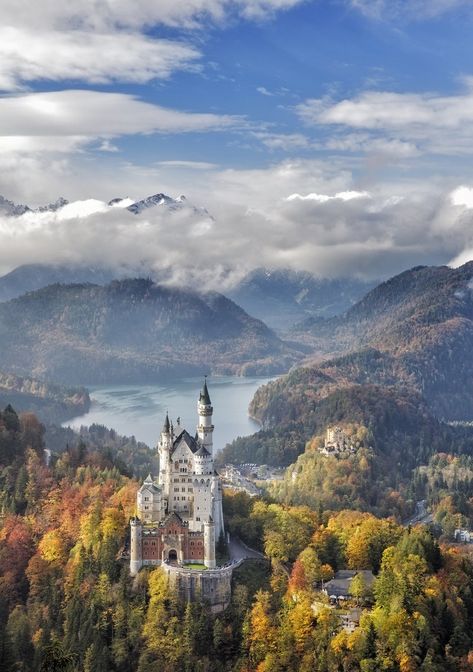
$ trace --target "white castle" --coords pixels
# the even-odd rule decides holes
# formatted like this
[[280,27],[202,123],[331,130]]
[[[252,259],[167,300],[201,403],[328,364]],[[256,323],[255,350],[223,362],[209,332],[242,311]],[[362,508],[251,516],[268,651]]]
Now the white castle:
[[137,494],[137,516],[130,521],[131,530],[130,549],[130,573],[135,576],[144,565],[161,565],[185,568],[189,564],[201,564],[210,569],[216,568],[216,541],[224,532],[221,480],[213,465],[213,409],[205,379],[197,405],[198,417],[197,433],[193,437],[181,426],[179,418],[174,428],[167,414],[158,445],[159,473],[157,480],[148,475]]

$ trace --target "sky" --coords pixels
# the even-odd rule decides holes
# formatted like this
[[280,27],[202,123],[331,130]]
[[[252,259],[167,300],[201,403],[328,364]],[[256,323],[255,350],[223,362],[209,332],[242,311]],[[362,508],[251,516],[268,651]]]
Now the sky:
[[200,277],[206,287],[219,287],[257,266],[288,267],[326,277],[354,276],[380,279],[417,264],[460,264],[473,258],[473,90],[473,0],[94,0],[59,3],[55,0],[1,0],[0,17],[0,195],[34,207],[63,196],[71,200],[97,199],[103,203],[118,196],[139,199],[160,191],[175,197],[183,193],[194,206],[172,214],[160,207],[137,217],[122,209],[78,208],[74,217],[54,213],[0,218],[0,272],[31,261],[124,265],[173,269],[174,277],[182,282]]

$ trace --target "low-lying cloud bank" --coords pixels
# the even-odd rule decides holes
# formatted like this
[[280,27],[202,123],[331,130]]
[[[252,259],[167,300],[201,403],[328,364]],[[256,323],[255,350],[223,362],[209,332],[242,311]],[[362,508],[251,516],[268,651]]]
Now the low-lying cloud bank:
[[219,202],[218,197],[210,203],[198,203],[209,207],[212,216],[186,202],[173,209],[165,205],[157,205],[136,216],[124,208],[108,206],[106,202],[92,200],[70,204],[55,212],[28,212],[20,216],[1,216],[0,221],[0,270],[4,272],[24,263],[84,264],[163,274],[173,283],[198,285],[203,289],[226,289],[251,269],[263,266],[306,270],[323,277],[385,277],[417,264],[463,263],[473,257],[473,189],[463,186],[453,191],[396,196],[374,191],[336,190],[332,194],[312,192],[306,194],[288,193],[270,202],[256,204]]

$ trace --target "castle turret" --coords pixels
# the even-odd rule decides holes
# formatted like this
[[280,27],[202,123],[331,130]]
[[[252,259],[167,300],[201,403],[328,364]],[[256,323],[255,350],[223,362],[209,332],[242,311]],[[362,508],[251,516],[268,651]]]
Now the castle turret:
[[172,426],[170,422],[168,412],[166,416],[159,440],[158,447],[160,482],[164,487],[166,496],[169,496],[170,469],[169,458],[171,447],[172,449],[173,435]]
[[214,426],[212,423],[212,419],[213,409],[208,391],[206,378],[205,378],[203,387],[200,393],[198,404],[198,410],[199,422],[197,430],[200,443],[204,446],[211,456],[213,457],[213,434]]
[[194,455],[194,466],[195,474],[200,475],[207,475],[212,473],[213,469],[213,462],[211,454],[208,451],[202,444],[198,451]]
[[216,566],[216,561],[215,550],[216,546],[215,533],[215,526],[213,520],[208,521],[204,522],[204,562],[205,566],[209,569],[214,569]]
[[219,476],[213,474],[211,486],[212,500],[212,516],[215,526],[215,536],[217,541],[220,537],[220,535],[224,535],[225,532],[223,514],[223,495],[221,482]]
[[141,521],[137,518],[132,518],[130,521],[130,573],[133,577],[138,573],[142,566],[142,526]]

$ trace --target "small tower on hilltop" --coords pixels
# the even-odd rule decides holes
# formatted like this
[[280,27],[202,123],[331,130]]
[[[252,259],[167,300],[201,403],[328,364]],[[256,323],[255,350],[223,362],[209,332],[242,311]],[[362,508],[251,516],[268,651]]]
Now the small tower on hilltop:
[[207,386],[207,381],[205,376],[204,384],[199,397],[197,408],[198,412],[199,422],[197,429],[198,437],[200,442],[213,458],[213,434],[214,426],[212,423],[213,408],[211,402]]

